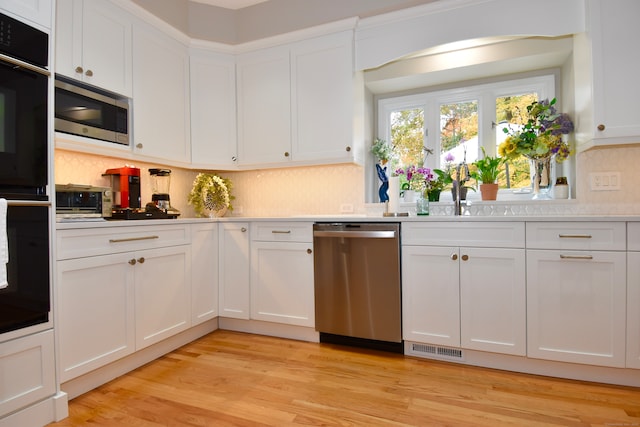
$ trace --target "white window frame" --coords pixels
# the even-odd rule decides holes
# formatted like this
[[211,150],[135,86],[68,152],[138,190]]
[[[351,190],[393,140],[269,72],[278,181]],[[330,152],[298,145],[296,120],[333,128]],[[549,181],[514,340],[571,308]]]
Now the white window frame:
[[[424,112],[424,121],[426,129],[423,130],[425,146],[433,151],[433,155],[428,155],[425,166],[431,168],[440,168],[441,151],[440,146],[440,130],[439,125],[441,104],[474,100],[478,100],[478,134],[480,143],[476,155],[472,156],[468,153],[471,158],[477,158],[480,154],[483,145],[488,155],[496,156],[496,127],[491,125],[496,122],[495,100],[499,97],[531,92],[536,92],[541,100],[554,98],[556,91],[556,75],[552,72],[543,75],[513,79],[496,82],[459,87],[444,90],[430,91],[414,94],[382,98],[377,101],[377,137],[387,141],[391,141],[391,131],[390,114],[394,111],[405,109],[422,108]],[[512,189],[501,189],[499,194],[507,193],[512,194]],[[471,200],[475,197],[470,192]],[[570,157],[571,162],[576,161]]]

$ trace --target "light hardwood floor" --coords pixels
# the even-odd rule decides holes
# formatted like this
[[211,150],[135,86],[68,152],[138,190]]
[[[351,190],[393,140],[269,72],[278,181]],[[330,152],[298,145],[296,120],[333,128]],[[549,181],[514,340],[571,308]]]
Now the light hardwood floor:
[[219,330],[71,401],[69,418],[52,426],[287,426],[293,425],[326,426],[640,426],[640,389],[563,380],[486,369],[324,344],[309,343]]

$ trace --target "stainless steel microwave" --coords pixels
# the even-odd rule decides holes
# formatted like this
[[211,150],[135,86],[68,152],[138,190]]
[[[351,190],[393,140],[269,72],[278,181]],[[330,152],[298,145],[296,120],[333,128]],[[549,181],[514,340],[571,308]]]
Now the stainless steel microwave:
[[118,95],[56,75],[55,86],[55,131],[126,145],[130,144],[130,99],[122,96]]

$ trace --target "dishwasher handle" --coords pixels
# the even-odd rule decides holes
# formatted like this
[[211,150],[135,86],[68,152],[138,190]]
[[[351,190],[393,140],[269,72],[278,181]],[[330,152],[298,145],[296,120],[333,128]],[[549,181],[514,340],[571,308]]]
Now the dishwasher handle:
[[329,237],[352,238],[371,238],[394,239],[396,236],[396,232],[392,230],[382,230],[360,231],[349,231],[337,230],[333,231],[315,230],[313,233],[314,237]]

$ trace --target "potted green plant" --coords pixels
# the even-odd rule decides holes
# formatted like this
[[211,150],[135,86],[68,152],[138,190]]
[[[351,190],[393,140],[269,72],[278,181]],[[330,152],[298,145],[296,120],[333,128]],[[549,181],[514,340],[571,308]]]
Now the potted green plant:
[[218,175],[205,173],[200,173],[195,178],[192,189],[188,196],[188,203],[194,206],[197,216],[221,217],[229,210],[233,210],[231,202],[234,198],[230,193],[232,184],[229,179],[219,177]]
[[498,191],[498,185],[497,180],[501,171],[500,167],[504,161],[502,158],[498,157],[487,156],[484,147],[482,147],[483,157],[484,158],[476,160],[473,164],[475,170],[470,174],[476,181],[481,182],[480,186],[481,196],[482,200],[496,200]]

